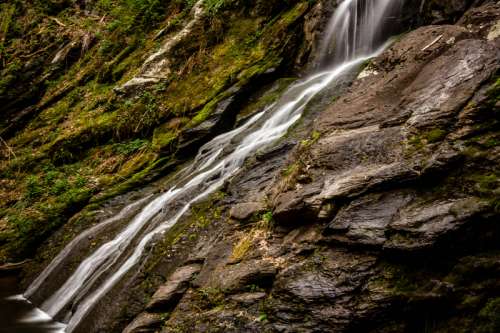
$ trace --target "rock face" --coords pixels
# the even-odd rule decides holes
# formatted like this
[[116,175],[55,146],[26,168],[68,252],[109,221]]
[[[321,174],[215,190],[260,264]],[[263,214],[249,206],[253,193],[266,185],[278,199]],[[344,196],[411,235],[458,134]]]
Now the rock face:
[[155,308],[172,306],[187,289],[189,285],[189,281],[193,278],[194,275],[200,271],[200,267],[197,265],[190,265],[178,269],[172,274],[167,282],[156,291],[151,300],[147,306],[147,310],[154,310]]
[[[397,37],[385,52],[369,62],[345,84],[312,100],[302,118],[277,145],[257,152],[217,193],[194,205],[171,229],[153,239],[140,263],[90,311],[78,332],[429,332],[500,332],[500,291],[500,202],[499,141],[500,3],[486,0],[428,0],[407,2],[400,25],[412,28]],[[200,1],[165,1],[166,18],[147,31],[155,37],[145,42],[140,28],[133,42],[121,41],[111,51],[104,42],[69,30],[60,48],[53,46],[42,52],[44,63],[54,61],[46,79],[52,78],[64,63],[95,57],[75,78],[68,78],[24,98],[0,97],[16,107],[6,113],[6,129],[18,114],[34,121],[21,132],[6,130],[13,139],[4,144],[9,160],[1,174],[27,177],[21,186],[11,179],[1,179],[0,236],[0,261],[44,243],[34,261],[27,263],[26,283],[77,233],[111,215],[124,203],[162,191],[175,181],[174,168],[189,159],[205,141],[256,114],[275,101],[292,79],[275,80],[315,66],[314,54],[323,26],[340,1],[276,0],[240,1]],[[117,23],[98,15],[101,2],[85,1],[87,20],[100,20],[95,35],[119,39],[134,27],[113,28]],[[117,233],[124,221],[89,239],[74,253],[84,256]],[[130,24],[149,19],[147,6],[139,6]],[[56,278],[62,280],[80,262],[76,255],[70,261],[71,268]],[[148,189],[107,200],[151,182]],[[23,155],[10,161],[10,147]],[[67,223],[63,216],[71,216],[89,203],[85,209]],[[70,22],[52,22],[64,29]],[[30,98],[38,104],[25,107]],[[75,43],[74,36],[86,36]],[[15,43],[7,47],[14,53]],[[48,241],[44,239],[60,228]]]
[[[500,4],[487,2],[464,13],[470,2],[423,1],[422,8],[434,24],[422,27],[404,35],[379,57],[370,62],[360,76],[340,97],[318,112],[311,125],[314,138],[307,139],[298,127],[294,149],[261,156],[250,166],[252,173],[232,182],[226,190],[229,197],[219,204],[233,223],[217,228],[218,238],[204,244],[196,257],[203,262],[203,267],[195,281],[165,320],[161,332],[190,331],[253,332],[341,332],[464,331],[493,332],[499,329],[498,316],[500,286],[498,282],[500,230],[498,226],[498,81],[500,62],[498,28]],[[266,201],[254,191],[254,175],[259,172],[266,175],[259,185],[265,187]],[[287,160],[281,171],[271,167],[282,162]],[[267,208],[256,202],[267,202]]]

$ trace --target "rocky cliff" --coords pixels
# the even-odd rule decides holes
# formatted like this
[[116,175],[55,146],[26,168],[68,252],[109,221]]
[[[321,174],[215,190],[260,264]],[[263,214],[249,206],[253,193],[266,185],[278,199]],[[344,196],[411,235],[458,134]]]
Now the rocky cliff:
[[[497,332],[500,328],[499,128],[500,4],[494,1],[429,1],[406,2],[395,40],[384,53],[366,63],[353,79],[313,100],[300,121],[278,142],[245,162],[244,169],[208,199],[197,204],[171,231],[157,238],[139,267],[93,309],[80,330],[84,332],[399,332]],[[337,5],[335,1],[53,1],[10,1],[0,6],[1,124],[0,255],[3,262],[34,258],[22,273],[26,286],[72,238],[120,210],[129,201],[165,190],[180,167],[190,161],[200,145],[235,126],[273,102],[293,80],[315,66],[315,53],[325,25]],[[90,240],[59,277],[63,279],[83,256],[110,237],[104,233]]]

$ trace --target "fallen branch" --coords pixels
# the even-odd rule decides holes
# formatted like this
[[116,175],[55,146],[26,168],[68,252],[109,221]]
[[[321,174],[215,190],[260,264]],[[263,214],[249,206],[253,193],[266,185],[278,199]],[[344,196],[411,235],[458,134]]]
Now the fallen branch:
[[26,263],[30,262],[30,260],[24,260],[24,261],[17,263],[9,263],[2,265],[0,265],[0,272],[4,272],[17,270],[22,268]]

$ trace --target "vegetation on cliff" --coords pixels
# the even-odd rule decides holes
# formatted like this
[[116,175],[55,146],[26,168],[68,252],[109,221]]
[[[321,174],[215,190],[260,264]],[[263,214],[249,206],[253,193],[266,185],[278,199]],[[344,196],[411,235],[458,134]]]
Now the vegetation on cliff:
[[0,38],[1,76],[0,89],[1,113],[0,134],[2,138],[0,226],[1,262],[31,256],[39,243],[90,202],[97,203],[149,181],[164,170],[169,170],[189,156],[196,147],[234,122],[234,111],[228,110],[222,119],[216,119],[207,130],[198,130],[199,126],[210,118],[221,101],[238,96],[249,95],[276,72],[289,68],[299,42],[299,23],[311,5],[311,1],[264,1],[255,3],[215,0],[203,2],[208,14],[192,31],[189,39],[183,41],[174,49],[175,59],[169,76],[154,85],[140,87],[125,93],[115,90],[136,75],[145,58],[165,40],[175,37],[192,15],[194,1],[122,0],[116,1],[10,1],[1,5],[2,28]]

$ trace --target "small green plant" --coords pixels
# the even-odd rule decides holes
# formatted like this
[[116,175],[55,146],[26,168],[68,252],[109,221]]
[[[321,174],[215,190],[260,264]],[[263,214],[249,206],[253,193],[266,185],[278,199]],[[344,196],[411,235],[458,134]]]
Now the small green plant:
[[218,13],[223,7],[226,3],[227,0],[205,0],[205,7],[207,11],[209,14],[214,15]]
[[207,307],[211,308],[220,307],[224,305],[225,301],[225,295],[220,289],[209,287],[205,288],[201,288],[197,291],[202,300],[206,305]]
[[262,220],[266,223],[264,224],[268,225],[272,224],[274,220],[272,211],[268,211],[262,215]]
[[84,177],[78,174],[75,180],[74,184],[77,188],[81,188],[85,186],[87,183],[87,179]]
[[312,138],[313,142],[316,142],[321,137],[321,133],[315,130],[314,130],[311,135],[311,140]]
[[37,176],[30,176],[27,178],[26,185],[26,197],[29,199],[34,199],[40,197],[42,194],[42,188],[39,182],[39,180]]
[[255,284],[252,284],[247,286],[244,288],[250,292],[257,292],[262,290],[263,289],[259,287],[259,286]]
[[54,195],[59,195],[63,193],[69,188],[69,184],[67,180],[65,179],[59,179],[57,180],[56,180],[50,189],[49,192]]
[[291,164],[293,165],[289,165],[283,172],[283,176],[285,176],[286,177],[291,175],[297,171],[298,171],[298,165],[296,164]]
[[147,140],[140,139],[136,139],[125,143],[117,144],[115,147],[115,152],[121,154],[125,155],[129,155],[145,148],[149,145]]
[[320,138],[321,137],[321,133],[315,130],[311,133],[311,135],[310,139],[303,140],[301,141],[301,145],[306,148],[317,142]]
[[48,170],[44,177],[44,181],[45,185],[52,185],[57,177],[58,179],[59,174],[57,171],[51,170],[49,172]]

